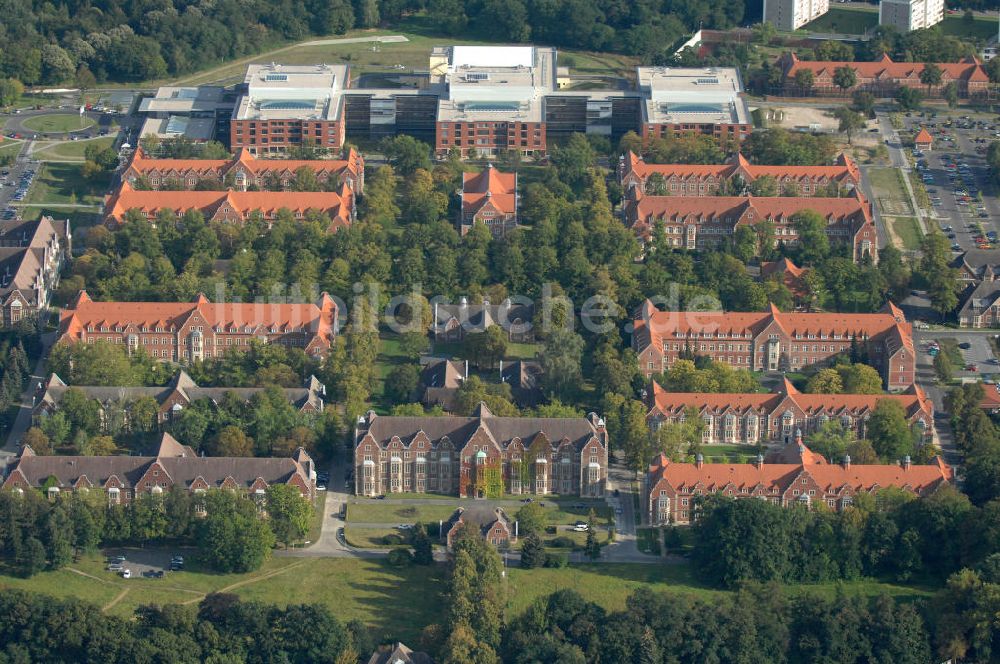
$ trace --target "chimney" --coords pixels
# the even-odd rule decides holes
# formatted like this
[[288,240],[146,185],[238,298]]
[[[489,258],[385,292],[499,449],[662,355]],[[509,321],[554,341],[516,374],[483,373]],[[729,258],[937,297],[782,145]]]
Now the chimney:
[[764,457],[762,454],[758,454],[756,458],[756,461],[754,465],[759,469],[764,465]]
[[911,464],[911,459],[909,455],[907,455],[903,457],[902,466],[904,470],[908,470],[910,468]]
[[700,469],[703,467],[704,463],[704,458],[702,454],[699,452],[696,456],[695,462],[696,468]]
[[842,461],[842,465],[845,470],[849,470],[851,465],[851,459],[849,454],[845,454]]

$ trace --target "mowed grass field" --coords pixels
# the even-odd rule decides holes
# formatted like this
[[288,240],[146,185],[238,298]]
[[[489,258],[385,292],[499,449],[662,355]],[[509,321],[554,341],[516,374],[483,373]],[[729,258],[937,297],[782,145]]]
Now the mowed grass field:
[[[58,571],[41,573],[30,579],[0,576],[0,589],[22,589],[60,597],[74,597],[93,603],[106,613],[129,617],[139,605],[179,603],[197,604],[208,592],[229,592],[245,600],[284,605],[291,603],[320,603],[328,606],[341,622],[358,618],[374,629],[375,639],[414,641],[424,625],[442,620],[445,603],[446,566],[394,568],[381,559],[276,557],[252,574],[216,574],[196,571],[195,561],[188,559],[192,571],[168,573],[163,579],[123,579],[105,570],[102,557],[91,557]],[[571,588],[608,610],[621,610],[629,594],[645,584],[655,592],[682,593],[710,600],[728,592],[708,587],[696,580],[689,565],[681,564],[576,564],[564,569],[509,569],[506,585],[510,617],[520,614],[536,600],[560,589]],[[850,583],[808,584],[785,587],[788,594],[814,592],[830,598],[840,592],[850,595],[876,596],[884,593],[907,600],[929,596],[934,590],[868,580]]]
[[[227,65],[212,68],[200,73],[179,78],[176,82],[185,85],[234,82],[243,80],[246,64],[276,62],[287,64],[349,64],[352,78],[364,73],[400,73],[394,67],[401,64],[406,72],[427,71],[431,48],[440,45],[486,45],[492,42],[443,35],[428,17],[418,14],[406,18],[390,29],[364,30],[353,30],[343,35],[329,35],[286,46]],[[569,64],[572,74],[598,76],[633,76],[638,59],[627,55],[567,50],[560,50],[560,63]],[[313,42],[351,38],[383,36],[403,34],[409,41],[394,43],[380,43],[374,50],[372,43],[328,44],[311,44]]]
[[[348,503],[348,523],[382,523],[395,525],[403,523],[425,523],[448,519],[460,505],[467,505],[475,504],[473,500],[460,501],[452,499],[441,504],[405,504],[375,500],[366,500]],[[604,521],[610,514],[610,507],[604,502],[569,497],[555,499],[547,498],[539,502],[544,503],[549,525],[570,525],[579,520],[586,520],[592,508],[600,521]],[[523,505],[518,501],[506,501],[502,507],[513,518],[517,511]]]
[[34,158],[44,161],[49,160],[74,160],[83,161],[85,152],[88,146],[95,145],[102,150],[113,145],[116,138],[110,136],[86,140],[53,142],[40,147],[36,147],[33,153]]
[[42,165],[37,174],[30,193],[25,202],[33,204],[68,204],[97,205],[102,203],[104,190],[101,185],[83,178],[80,165],[65,163],[49,163]]
[[803,27],[801,31],[824,33],[857,34],[863,34],[868,30],[875,27],[878,23],[878,13],[877,9],[846,7],[831,7],[827,13]]
[[67,132],[85,129],[96,124],[94,120],[88,117],[77,114],[48,114],[40,116],[27,118],[22,123],[25,128],[40,132]]

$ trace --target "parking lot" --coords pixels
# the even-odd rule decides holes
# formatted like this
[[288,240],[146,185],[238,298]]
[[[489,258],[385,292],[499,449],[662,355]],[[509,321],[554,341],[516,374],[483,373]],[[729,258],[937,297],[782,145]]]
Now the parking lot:
[[932,341],[940,342],[945,339],[952,339],[958,344],[958,348],[963,360],[963,367],[955,367],[955,377],[964,377],[981,378],[985,380],[995,380],[1000,379],[1000,362],[996,359],[989,341],[989,335],[978,333],[924,331],[916,334],[916,342],[918,346],[918,352],[929,357],[929,346]]
[[1000,132],[1000,122],[992,116],[924,117],[915,114],[903,120],[909,130],[916,131],[923,125],[934,137],[933,149],[925,153],[914,150],[911,155],[931,201],[933,219],[952,244],[952,250],[958,252],[978,248],[991,248],[996,244],[998,228],[995,221],[1000,213],[1000,203],[990,182],[988,168],[985,161],[985,151],[990,141],[997,139]]
[[108,570],[122,576],[127,569],[129,573],[129,578],[163,578],[171,571],[184,570],[183,554],[159,550],[123,549],[111,549],[106,552],[107,556]]

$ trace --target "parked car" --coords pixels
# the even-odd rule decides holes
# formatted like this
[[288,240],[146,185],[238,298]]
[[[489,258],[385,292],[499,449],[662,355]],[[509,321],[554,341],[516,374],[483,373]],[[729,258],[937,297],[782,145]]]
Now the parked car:
[[131,570],[126,568],[121,573],[123,578],[126,579],[130,579],[132,576]]
[[967,350],[971,349],[971,343],[967,342],[963,342],[958,344],[958,347],[963,350]]
[[589,526],[587,522],[578,521],[573,527],[574,532],[586,532],[589,530]]

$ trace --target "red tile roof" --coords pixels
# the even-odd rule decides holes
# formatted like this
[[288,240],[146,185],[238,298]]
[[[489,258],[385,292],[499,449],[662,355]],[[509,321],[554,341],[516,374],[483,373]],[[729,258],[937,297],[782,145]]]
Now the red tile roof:
[[728,164],[709,165],[701,164],[647,164],[642,157],[630,151],[626,154],[623,174],[633,173],[645,182],[653,174],[659,174],[667,179],[672,177],[685,178],[693,177],[702,178],[713,176],[719,179],[728,179],[738,172],[748,181],[764,176],[770,176],[780,180],[788,178],[797,179],[820,179],[825,178],[836,181],[849,180],[857,184],[860,180],[860,172],[855,162],[845,154],[839,155],[836,165],[822,166],[775,165],[753,165],[740,153]]
[[212,303],[203,295],[188,303],[166,302],[94,302],[85,291],[81,291],[73,301],[62,310],[58,338],[80,339],[90,325],[98,333],[103,326],[114,332],[116,327],[145,327],[151,330],[161,327],[168,332],[182,325],[194,312],[198,312],[212,328],[220,327],[227,332],[235,332],[250,327],[254,332],[275,327],[282,333],[290,333],[299,327],[328,344],[333,339],[337,318],[337,304],[324,292],[316,303]]
[[[909,62],[895,62],[886,54],[880,60],[873,62],[824,61],[801,61],[793,52],[786,60],[786,77],[792,78],[798,70],[811,70],[817,78],[822,75],[833,76],[836,69],[846,66],[855,71],[858,79],[878,79],[890,82],[900,79],[919,80],[919,76],[925,67],[925,63]],[[982,82],[987,82],[989,78],[980,62],[973,57],[964,61],[955,63],[935,63],[942,71],[942,82],[946,83],[950,80],[964,80]]]
[[517,202],[516,191],[517,173],[502,173],[489,164],[484,170],[478,173],[463,173],[462,205],[463,212],[467,214],[473,214],[489,202],[502,214],[516,214]]
[[210,220],[224,204],[241,216],[258,210],[267,218],[273,218],[281,208],[285,208],[295,213],[306,213],[309,209],[326,213],[331,219],[330,231],[351,224],[354,204],[354,194],[346,184],[342,186],[340,192],[299,192],[203,191],[136,191],[126,180],[115,194],[109,197],[105,204],[105,217],[109,220],[121,224],[128,210],[137,209],[149,217],[154,217],[162,209],[168,209],[180,214],[193,209],[199,210]]
[[730,485],[737,489],[745,488],[751,490],[759,486],[768,489],[775,488],[784,492],[795,480],[808,475],[826,492],[835,493],[844,487],[867,492],[891,486],[908,487],[918,494],[923,494],[953,479],[952,469],[937,456],[930,464],[905,466],[893,464],[876,465],[844,464],[728,464],[706,463],[702,464],[674,463],[661,456],[650,468],[650,486],[663,479],[676,489],[698,487],[709,493],[718,491]]
[[633,323],[635,333],[640,340],[660,346],[664,337],[675,338],[680,334],[694,333],[755,335],[773,322],[789,335],[839,336],[843,339],[873,337],[888,333],[898,334],[899,342],[912,353],[912,329],[901,310],[889,301],[881,313],[864,314],[854,313],[782,313],[772,304],[768,312],[676,311],[660,311],[648,300],[643,305],[641,314]]
[[298,168],[305,166],[319,172],[350,173],[357,176],[364,167],[363,158],[352,148],[345,159],[292,160],[286,159],[262,159],[256,157],[244,148],[240,148],[231,159],[195,159],[151,158],[139,147],[134,152],[127,168],[139,173],[174,171],[181,172],[195,172],[205,176],[215,176],[222,177],[237,164],[256,174],[260,174],[277,171],[294,173]]
[[916,145],[931,145],[933,142],[933,138],[929,132],[922,126],[920,130],[916,135],[914,141]]
[[922,410],[928,417],[933,418],[933,405],[922,389],[914,385],[904,394],[808,394],[799,392],[786,379],[776,392],[768,393],[693,393],[669,392],[652,380],[652,399],[655,409],[665,415],[683,412],[688,407],[698,408],[699,412],[706,410],[730,410],[745,413],[748,409],[772,411],[787,400],[807,414],[829,412],[851,412],[856,413],[871,412],[881,400],[895,401],[902,406],[908,418]]
[[869,203],[856,188],[853,196],[835,198],[813,197],[670,196],[642,195],[628,204],[633,207],[629,216],[638,222],[651,218],[673,221],[685,221],[696,220],[701,223],[722,223],[728,220],[734,221],[749,210],[753,212],[753,224],[764,220],[787,221],[794,215],[805,210],[815,211],[830,223],[851,220],[870,223],[871,215]]

